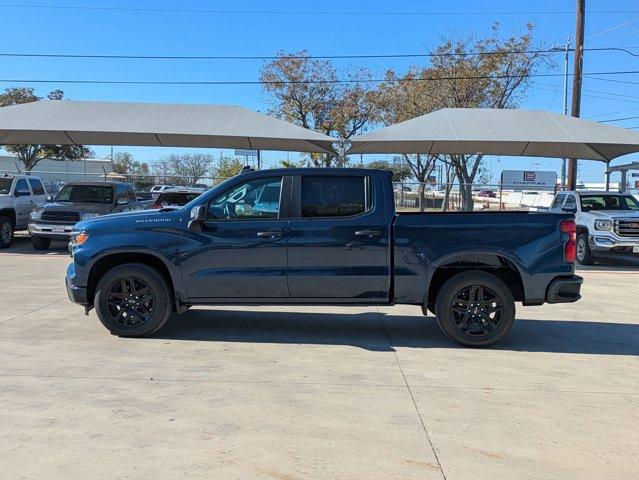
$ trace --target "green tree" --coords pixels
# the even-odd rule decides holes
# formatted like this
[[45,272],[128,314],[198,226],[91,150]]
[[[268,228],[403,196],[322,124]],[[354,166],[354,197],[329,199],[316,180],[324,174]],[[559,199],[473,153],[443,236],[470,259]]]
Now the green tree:
[[381,170],[387,170],[392,172],[392,182],[402,182],[409,179],[413,176],[413,173],[408,165],[402,165],[390,164],[384,161],[373,161],[366,166],[369,168]]
[[154,179],[149,176],[150,172],[149,164],[144,162],[135,161],[131,153],[127,152],[119,152],[114,155],[113,162],[113,173],[124,175],[127,181],[140,188],[154,184]]
[[[79,145],[44,145],[37,144],[33,145],[5,145],[4,149],[11,153],[15,154],[22,162],[26,171],[30,171],[36,166],[38,162],[45,158],[56,160],[77,160],[91,156],[92,152],[89,148]],[[34,102],[42,99],[36,95],[34,88],[29,87],[20,87],[16,88],[7,88],[0,96],[0,107],[18,104]],[[53,90],[46,96],[50,100],[62,100],[64,93],[60,90]]]
[[216,167],[215,172],[216,177],[223,178],[229,178],[239,174],[244,166],[244,163],[239,159],[235,157],[221,157]]

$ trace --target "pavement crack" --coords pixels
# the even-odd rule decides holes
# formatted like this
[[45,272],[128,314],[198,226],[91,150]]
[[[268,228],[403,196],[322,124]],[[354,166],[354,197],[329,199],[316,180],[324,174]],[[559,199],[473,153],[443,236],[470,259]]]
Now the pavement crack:
[[401,364],[398,357],[397,352],[393,347],[393,345],[390,333],[384,321],[383,316],[376,306],[376,310],[385,333],[390,347],[393,353],[395,360],[400,371],[405,385],[413,404],[430,447],[436,460],[438,467],[443,479],[446,480],[446,476],[428,430],[417,404],[411,388],[408,382]]
[[32,313],[43,309],[60,302],[66,299],[66,297],[54,301],[43,306],[34,309],[24,313],[18,315],[2,321],[0,321],[0,325],[30,314]]

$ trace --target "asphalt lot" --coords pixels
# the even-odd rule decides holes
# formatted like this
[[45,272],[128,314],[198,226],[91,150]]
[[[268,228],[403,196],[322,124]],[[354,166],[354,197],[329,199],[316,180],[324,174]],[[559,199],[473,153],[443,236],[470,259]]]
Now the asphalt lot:
[[18,238],[11,249],[0,251],[0,407],[0,479],[39,479],[112,478],[329,479],[636,479],[639,472],[639,315],[635,300],[639,291],[639,262],[599,265],[580,272],[585,278],[582,301],[575,304],[519,308],[516,324],[508,339],[495,348],[483,350],[464,349],[446,340],[433,322],[414,307],[373,308],[289,307],[200,308],[174,319],[153,339],[122,339],[108,335],[93,312],[87,317],[66,298],[62,277],[69,259],[63,244],[46,253],[33,251],[26,238]]

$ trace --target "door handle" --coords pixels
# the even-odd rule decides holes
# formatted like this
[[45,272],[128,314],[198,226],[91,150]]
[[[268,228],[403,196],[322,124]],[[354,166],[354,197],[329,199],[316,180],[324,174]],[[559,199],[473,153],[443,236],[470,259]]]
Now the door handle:
[[357,236],[368,236],[366,237],[380,236],[381,232],[380,231],[372,230],[363,230],[359,231],[356,231],[355,234]]
[[263,231],[257,233],[257,236],[261,238],[277,238],[282,237],[282,233],[278,231]]

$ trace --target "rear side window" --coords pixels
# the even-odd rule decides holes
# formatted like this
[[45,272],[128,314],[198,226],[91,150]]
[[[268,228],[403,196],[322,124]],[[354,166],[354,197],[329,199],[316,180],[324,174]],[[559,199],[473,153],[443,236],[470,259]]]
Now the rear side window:
[[367,178],[363,176],[302,176],[301,211],[303,217],[341,217],[361,214],[368,210],[367,187]]
[[561,207],[565,198],[565,194],[557,194],[551,206],[552,209],[559,208]]
[[44,187],[39,179],[29,179],[29,182],[31,186],[34,195],[44,195],[45,193]]

